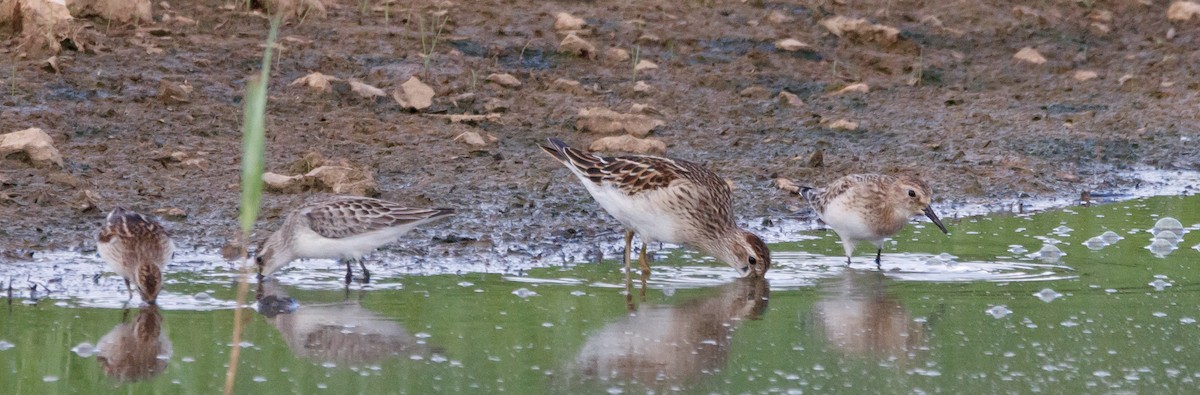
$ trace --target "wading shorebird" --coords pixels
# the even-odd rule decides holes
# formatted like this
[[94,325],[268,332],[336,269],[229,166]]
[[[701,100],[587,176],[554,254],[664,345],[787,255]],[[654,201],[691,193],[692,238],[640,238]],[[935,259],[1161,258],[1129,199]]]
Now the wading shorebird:
[[172,256],[174,247],[169,235],[162,225],[152,219],[135,212],[118,207],[109,214],[98,235],[98,252],[114,271],[123,277],[131,299],[132,297],[131,283],[138,291],[144,302],[154,305],[162,286],[162,270]]
[[784,187],[808,201],[820,219],[830,227],[840,236],[849,266],[854,248],[859,241],[869,241],[877,247],[876,264],[880,265],[883,240],[899,232],[913,216],[924,214],[942,231],[948,234],[947,230],[931,207],[932,191],[922,180],[909,176],[894,176],[874,174],[855,174],[842,177],[823,189],[807,187]]
[[770,254],[766,245],[757,235],[737,227],[732,209],[732,192],[725,180],[698,164],[676,159],[640,155],[604,157],[572,148],[558,139],[549,138],[550,146],[539,146],[547,153],[562,163],[575,174],[600,206],[626,228],[624,262],[628,275],[633,234],[638,234],[642,240],[639,264],[644,278],[650,272],[646,257],[646,246],[653,241],[685,245],[717,258],[734,268],[740,276],[763,277],[770,267]]
[[352,262],[357,260],[362,271],[364,283],[368,283],[371,275],[360,258],[386,244],[392,242],[422,224],[454,214],[454,210],[446,208],[426,209],[408,208],[395,203],[371,198],[343,196],[303,206],[290,213],[280,228],[258,246],[255,261],[260,279],[275,272],[295,259],[310,258],[342,260],[346,266],[345,283],[350,284],[352,277]]

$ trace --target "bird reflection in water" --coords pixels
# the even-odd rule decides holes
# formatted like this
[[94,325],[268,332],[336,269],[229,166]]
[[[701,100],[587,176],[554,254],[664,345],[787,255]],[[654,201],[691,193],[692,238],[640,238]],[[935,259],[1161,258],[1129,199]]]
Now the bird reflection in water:
[[97,360],[108,377],[124,382],[136,382],[154,377],[164,372],[172,354],[172,345],[163,327],[163,318],[156,306],[150,305],[141,308],[132,321],[120,323],[100,339],[97,345]]
[[286,294],[276,280],[269,279],[264,283],[260,283],[257,296],[257,309],[280,333],[288,346],[296,356],[318,362],[333,362],[341,365],[358,366],[376,363],[399,356],[419,355],[425,357],[442,353],[440,348],[428,346],[425,341],[411,334],[400,325],[362,307],[358,301],[347,300],[343,302],[301,305]]
[[685,384],[703,375],[718,372],[726,365],[733,333],[742,320],[759,319],[768,305],[769,283],[763,278],[742,278],[721,287],[716,295],[693,300],[678,306],[642,306],[620,321],[609,324],[588,338],[575,360],[575,371],[585,377],[606,380],[634,381],[649,384]]
[[816,324],[813,332],[824,339],[830,348],[847,356],[876,358],[887,361],[912,361],[923,351],[927,350],[926,323],[916,322],[898,299],[885,292],[886,280],[883,272],[846,269],[840,277],[824,286],[824,295],[814,306],[812,317]]

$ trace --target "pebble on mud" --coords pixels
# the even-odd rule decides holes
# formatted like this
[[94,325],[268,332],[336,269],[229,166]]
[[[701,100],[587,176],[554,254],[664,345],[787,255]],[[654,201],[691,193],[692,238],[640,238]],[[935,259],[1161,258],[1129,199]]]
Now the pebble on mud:
[[1128,81],[1134,78],[1135,77],[1131,74],[1126,74],[1118,78],[1118,86],[1123,85]]
[[561,12],[556,15],[556,19],[554,25],[554,29],[558,31],[568,31],[581,30],[586,25],[586,21],[582,18],[577,17],[565,12]]
[[767,15],[766,20],[769,22],[775,24],[783,24],[792,22],[795,19],[777,10],[773,10]]
[[662,121],[642,114],[623,114],[604,108],[586,108],[579,111],[575,126],[579,131],[599,133],[627,133],[639,138],[646,136],[655,128],[666,124]]
[[575,33],[570,33],[559,43],[558,52],[567,53],[586,58],[594,58],[597,54],[595,46],[589,42],[579,37]]
[[833,130],[853,131],[858,129],[858,123],[844,119],[839,119],[829,123],[826,127]]
[[1042,56],[1039,52],[1031,47],[1024,47],[1012,57],[1017,60],[1037,65],[1045,64],[1046,58]]
[[559,78],[551,83],[550,88],[551,90],[574,94],[581,94],[586,92],[582,87],[579,81],[561,78]]
[[80,17],[98,16],[108,20],[122,23],[139,22],[153,22],[151,9],[152,5],[150,0],[73,0],[65,3],[73,16]]
[[833,93],[835,96],[853,93],[866,94],[870,92],[870,89],[868,85],[864,83],[855,83],[842,88],[838,90]]
[[896,28],[880,24],[873,24],[862,18],[849,18],[842,16],[835,16],[821,21],[818,23],[836,36],[840,37],[844,37],[857,42],[872,42],[885,45],[889,45],[898,42],[900,31]]
[[776,187],[784,191],[795,194],[799,192],[800,188],[799,186],[795,184],[792,180],[785,178],[780,177],[775,179],[774,183]]
[[164,219],[177,222],[187,218],[186,212],[180,208],[176,207],[165,207],[152,210],[152,214]]
[[35,166],[57,165],[60,169],[64,166],[61,154],[54,146],[51,137],[40,128],[30,128],[19,131],[0,135],[0,157],[4,157],[17,152],[25,152],[30,162]]
[[61,40],[72,35],[73,26],[71,22],[73,18],[65,4],[61,2],[41,0],[5,0],[0,2],[0,25],[10,26],[13,34],[20,33],[22,37],[19,47],[31,58],[39,58],[57,54],[62,48]]
[[506,88],[519,88],[522,84],[520,80],[508,73],[494,73],[487,76],[485,80]]
[[636,113],[652,115],[662,115],[662,112],[656,108],[645,104],[633,103],[630,108],[630,113]]
[[787,106],[794,107],[802,107],[804,104],[802,100],[796,95],[786,91],[781,91],[777,97],[780,103]]
[[1171,21],[1188,21],[1195,17],[1200,16],[1200,3],[1189,1],[1176,1],[1171,4],[1167,12],[1167,18]]
[[392,96],[402,108],[417,110],[422,110],[431,106],[434,93],[433,89],[419,80],[417,77],[413,76],[392,93]]
[[797,51],[810,48],[810,45],[795,39],[791,38],[780,40],[775,43],[775,47],[780,50],[791,52]]
[[287,176],[269,172],[263,173],[263,181],[269,191],[288,193],[298,193],[314,188],[330,191],[337,194],[348,194],[362,196],[372,196],[376,194],[376,183],[370,171],[364,168],[355,168],[344,162],[336,165],[324,165],[316,168],[303,175]]
[[351,91],[357,95],[364,98],[386,97],[387,96],[386,92],[379,88],[362,82],[356,79],[352,78],[348,80]]
[[630,58],[629,52],[621,48],[611,47],[604,51],[603,57],[606,62],[614,63],[627,62]]
[[1082,82],[1098,78],[1099,76],[1097,72],[1088,70],[1080,70],[1073,73],[1073,78],[1078,81]]
[[771,92],[767,89],[761,86],[755,85],[739,91],[739,96],[748,98],[757,99],[765,99],[771,97]]
[[642,59],[634,66],[634,70],[637,71],[654,70],[658,69],[658,65],[648,60]]
[[633,92],[640,94],[649,94],[651,91],[651,86],[643,81],[637,81],[633,87]]
[[473,147],[484,147],[497,140],[494,136],[489,135],[486,139],[477,132],[469,131],[458,135],[453,139],[456,141],[461,141]]
[[323,74],[319,72],[314,72],[290,82],[289,86],[304,86],[323,92],[332,92],[332,81],[341,81],[341,79],[333,76]]
[[589,151],[606,151],[610,152],[614,151],[641,154],[661,154],[665,153],[666,147],[665,143],[658,139],[648,138],[642,139],[626,134],[625,135],[604,137],[596,140],[590,144]]
[[180,104],[190,102],[190,95],[194,89],[191,85],[175,83],[166,79],[159,80],[157,97],[166,104]]

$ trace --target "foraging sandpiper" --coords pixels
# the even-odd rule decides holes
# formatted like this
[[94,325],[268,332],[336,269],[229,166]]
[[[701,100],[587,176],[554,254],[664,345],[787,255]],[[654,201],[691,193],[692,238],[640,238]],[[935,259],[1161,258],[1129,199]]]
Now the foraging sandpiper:
[[732,192],[725,180],[697,164],[681,160],[651,156],[632,156],[604,157],[572,148],[560,140],[551,138],[548,146],[540,146],[544,151],[562,163],[576,175],[596,201],[625,227],[625,268],[629,272],[632,237],[636,233],[642,238],[642,249],[638,262],[644,277],[649,275],[645,247],[652,242],[662,242],[690,246],[717,258],[733,267],[740,276],[762,277],[771,265],[768,247],[757,235],[737,227],[732,209]]
[[395,203],[371,198],[343,196],[303,206],[289,214],[280,228],[258,246],[255,260],[260,278],[269,275],[297,258],[340,259],[347,265],[345,281],[348,285],[352,278],[351,261],[358,261],[363,273],[363,283],[369,282],[370,274],[360,257],[396,239],[422,224],[454,214],[454,210],[446,208],[428,209],[408,208]]
[[97,343],[97,361],[106,375],[122,382],[135,382],[155,377],[163,373],[168,366],[172,355],[172,344],[164,328],[164,320],[157,307],[152,305],[142,307],[132,321],[119,324],[101,338]]
[[931,207],[932,190],[922,180],[909,176],[894,176],[874,174],[854,174],[842,177],[823,189],[801,187],[790,191],[804,197],[811,205],[821,220],[833,229],[841,237],[848,264],[858,241],[869,241],[877,247],[876,264],[880,265],[883,240],[899,232],[913,215],[925,214],[942,232],[949,233]]
[[98,235],[98,252],[114,271],[123,277],[131,299],[132,296],[131,282],[146,303],[154,305],[162,286],[162,270],[172,256],[174,247],[169,235],[162,225],[152,219],[135,212],[118,207],[109,214]]

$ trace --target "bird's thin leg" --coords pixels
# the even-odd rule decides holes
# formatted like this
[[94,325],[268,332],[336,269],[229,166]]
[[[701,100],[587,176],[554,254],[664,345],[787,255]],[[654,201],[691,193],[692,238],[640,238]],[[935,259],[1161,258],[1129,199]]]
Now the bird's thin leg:
[[641,248],[639,259],[639,265],[641,269],[643,277],[643,282],[645,277],[648,277],[650,273],[650,269],[648,265],[647,254],[648,245],[644,241]]
[[344,259],[343,262],[344,262],[346,266],[345,283],[347,286],[351,283],[352,279],[352,270],[351,261],[348,259]]
[[363,274],[363,282],[364,284],[368,284],[370,280],[370,273],[366,267],[365,266],[365,261],[360,258],[358,261]]
[[126,278],[124,279],[128,294],[128,296],[127,300],[131,300],[132,298],[132,290],[130,284],[130,279]]
[[877,264],[877,269],[881,269],[881,257],[882,249],[881,247],[877,249],[877,255],[875,260],[876,266]]
[[627,230],[625,236],[625,243],[624,260],[626,276],[627,280],[629,277],[631,256],[632,240],[634,233],[632,230]]
[[846,259],[846,265],[849,266],[851,265],[851,260],[850,256],[847,256]]

